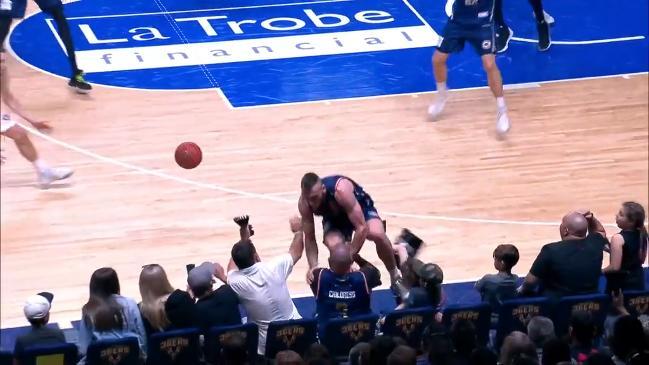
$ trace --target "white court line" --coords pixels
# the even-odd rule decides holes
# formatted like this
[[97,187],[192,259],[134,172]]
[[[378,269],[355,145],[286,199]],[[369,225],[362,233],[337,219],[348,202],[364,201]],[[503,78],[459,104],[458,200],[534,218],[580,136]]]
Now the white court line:
[[[625,37],[605,39],[592,40],[580,41],[552,41],[552,45],[580,45],[601,44],[618,42],[640,40],[645,39],[645,36],[631,36],[629,37]],[[525,38],[513,37],[512,36],[512,40],[529,43],[538,43],[538,40]]]
[[234,7],[218,8],[172,11],[167,12],[163,11],[161,12],[139,13],[120,14],[106,15],[86,16],[74,17],[69,17],[66,19],[98,19],[107,18],[130,17],[139,16],[160,15],[173,14],[192,13],[203,12],[218,11],[233,10],[248,9],[265,8],[280,7],[326,3],[350,2],[354,0],[319,0],[317,1],[313,1],[277,4],[257,5]]
[[[96,153],[73,145],[57,139],[51,136],[42,133],[22,123],[17,123],[27,131],[45,140],[69,150],[71,150],[100,161],[132,170],[139,173],[198,187],[258,199],[290,204],[296,204],[295,199],[287,199],[271,194],[263,194],[234,189],[214,184],[205,183],[172,175],[164,172],[152,170],[105,156]],[[456,222],[513,225],[538,226],[557,226],[559,222],[535,221],[500,220],[492,219],[470,218],[443,216],[439,215],[412,214],[382,211],[383,216],[399,217],[424,220],[432,220]],[[606,224],[604,226],[615,227],[615,224]]]

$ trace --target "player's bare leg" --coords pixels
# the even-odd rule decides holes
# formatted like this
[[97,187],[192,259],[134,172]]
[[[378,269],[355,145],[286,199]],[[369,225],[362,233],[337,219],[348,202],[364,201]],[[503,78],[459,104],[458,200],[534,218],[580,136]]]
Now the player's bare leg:
[[400,279],[401,275],[396,263],[392,246],[390,240],[386,234],[383,223],[380,219],[369,219],[367,223],[369,230],[367,238],[375,243],[377,253],[390,275],[391,283],[394,284],[396,280]]
[[14,125],[1,134],[13,140],[22,156],[30,162],[32,163],[36,170],[38,177],[38,182],[42,188],[47,188],[52,182],[70,177],[73,173],[72,169],[64,168],[52,168],[39,158],[38,154],[26,131],[21,127],[17,125]]
[[448,92],[446,83],[447,79],[447,62],[449,54],[436,50],[432,57],[433,71],[437,87],[437,95],[434,102],[429,107],[428,112],[432,120],[437,119],[442,112],[448,98]]
[[507,133],[511,126],[507,113],[507,109],[504,98],[502,77],[496,62],[494,54],[486,54],[481,57],[484,69],[487,74],[488,80],[488,84],[493,94],[496,99],[498,112],[497,117],[496,130],[500,135]]

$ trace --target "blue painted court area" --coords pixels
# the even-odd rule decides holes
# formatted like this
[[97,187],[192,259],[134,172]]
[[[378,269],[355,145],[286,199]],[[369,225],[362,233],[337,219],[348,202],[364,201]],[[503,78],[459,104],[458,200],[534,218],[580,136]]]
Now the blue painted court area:
[[[444,3],[419,0],[282,0],[209,1],[205,0],[82,0],[65,6],[78,52],[79,63],[92,83],[130,88],[174,90],[220,88],[234,108],[286,103],[425,92],[435,90],[431,69],[431,55],[446,22]],[[506,84],[513,84],[645,72],[649,70],[648,43],[649,6],[647,0],[549,0],[544,2],[546,9],[557,20],[551,34],[555,45],[547,52],[541,53],[535,48],[536,30],[530,6],[525,1],[505,0],[505,15],[516,37],[505,54],[497,57]],[[53,32],[54,23],[40,12],[19,23],[10,36],[10,48],[22,61],[46,72],[69,77],[69,67],[63,50]],[[466,88],[485,86],[487,82],[479,59],[469,46],[449,61],[449,87]],[[223,102],[215,93],[215,102]]]

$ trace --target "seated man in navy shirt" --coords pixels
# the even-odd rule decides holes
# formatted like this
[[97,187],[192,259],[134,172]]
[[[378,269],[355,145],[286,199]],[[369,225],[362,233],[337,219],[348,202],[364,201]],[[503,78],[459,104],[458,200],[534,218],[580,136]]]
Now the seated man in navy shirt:
[[[344,243],[344,238],[340,232],[332,231],[326,235],[337,235],[340,242],[333,247],[330,253],[329,262],[330,268],[318,268],[314,270],[314,281],[310,284],[316,300],[316,311],[318,320],[321,325],[329,319],[344,318],[371,313],[370,302],[371,289],[381,285],[380,274],[377,268],[362,258],[358,254],[352,257],[349,245]],[[354,261],[360,266],[360,271],[350,271]]]

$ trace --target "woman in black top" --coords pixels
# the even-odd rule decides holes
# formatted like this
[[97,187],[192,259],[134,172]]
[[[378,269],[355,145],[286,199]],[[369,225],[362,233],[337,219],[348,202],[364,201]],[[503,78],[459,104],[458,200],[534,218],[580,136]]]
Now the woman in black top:
[[[645,290],[644,275],[642,265],[646,261],[648,241],[647,231],[644,225],[645,217],[645,210],[640,204],[633,202],[624,202],[616,217],[616,222],[621,231],[611,237],[610,250],[610,264],[603,271],[609,278],[607,288],[609,292],[616,289],[629,290]],[[614,277],[618,277],[617,280],[613,279]]]

